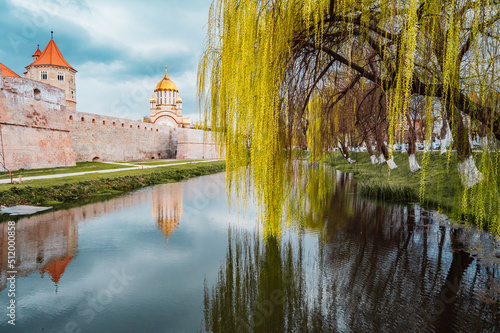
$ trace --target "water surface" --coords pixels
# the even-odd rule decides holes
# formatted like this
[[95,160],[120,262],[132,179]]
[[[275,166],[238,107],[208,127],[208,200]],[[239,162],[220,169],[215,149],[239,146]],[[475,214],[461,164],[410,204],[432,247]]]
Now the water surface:
[[[0,321],[0,331],[39,332],[419,332],[496,332],[500,326],[500,259],[495,256],[498,246],[496,240],[487,233],[450,225],[445,216],[423,210],[417,205],[381,205],[359,197],[348,176],[336,173],[336,190],[328,196],[327,207],[315,220],[307,219],[289,228],[281,238],[263,238],[252,203],[244,215],[228,211],[224,173],[173,184],[155,186],[101,202],[21,219],[16,224],[17,237],[16,326],[8,325],[6,313]],[[0,226],[0,304],[5,305],[9,302],[7,282],[7,224]]]

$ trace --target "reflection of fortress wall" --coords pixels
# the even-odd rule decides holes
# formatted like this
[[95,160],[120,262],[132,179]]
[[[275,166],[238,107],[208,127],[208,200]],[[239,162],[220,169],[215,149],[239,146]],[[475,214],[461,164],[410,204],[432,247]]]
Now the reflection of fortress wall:
[[[41,273],[48,272],[54,282],[58,282],[66,267],[77,252],[78,246],[78,223],[83,220],[105,215],[127,207],[145,203],[150,200],[150,191],[137,191],[132,194],[119,197],[109,200],[67,210],[56,211],[19,220],[16,224],[16,265],[18,276],[26,276],[39,269]],[[0,291],[6,287],[7,260],[8,256],[7,223],[1,223],[0,228]]]
[[189,129],[179,129],[177,148],[177,159],[213,159],[224,158],[223,153],[221,157],[219,146],[218,148],[215,142],[213,136],[210,132],[205,133],[201,130]]
[[177,228],[182,214],[183,206],[183,183],[174,183],[170,184],[166,184],[159,186],[153,188],[152,199],[152,212],[158,224],[158,228],[169,238],[170,234]]
[[[55,212],[35,217],[23,219],[16,223],[16,268],[18,276],[26,276],[36,270],[42,269],[47,265],[56,261],[70,257],[76,253],[78,245],[78,226],[75,220],[68,216],[61,216],[61,212]],[[0,249],[0,263],[2,270],[0,276],[0,289],[3,290],[6,286],[6,278],[8,251],[7,232],[7,224],[4,223],[0,225],[0,232],[3,238],[2,245]]]
[[65,102],[65,95],[63,90],[46,84],[26,79],[14,77],[3,77],[0,73],[0,122],[1,138],[5,157],[6,167],[10,170],[66,166],[75,165],[75,159],[70,139]]
[[165,158],[175,158],[177,131],[171,127],[111,117],[79,112],[69,112],[68,118],[71,140],[77,162],[97,160],[112,161],[120,161],[143,160]]

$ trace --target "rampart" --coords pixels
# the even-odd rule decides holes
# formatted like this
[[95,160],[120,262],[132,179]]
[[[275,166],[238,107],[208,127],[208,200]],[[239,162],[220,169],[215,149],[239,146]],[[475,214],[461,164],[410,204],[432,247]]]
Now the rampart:
[[175,158],[180,159],[216,159],[221,157],[210,132],[206,133],[200,130],[176,128],[120,118],[67,110],[64,90],[53,86],[24,78],[4,77],[0,73],[0,172],[5,160],[5,168],[10,170],[74,166],[76,162],[97,161],[125,161]]
[[3,77],[0,73],[0,165],[5,164],[5,168],[10,170],[67,166],[75,165],[75,158],[69,134],[69,127],[66,118],[65,94],[63,90],[46,84],[27,79],[11,77]]
[[175,158],[177,147],[177,131],[169,127],[136,121],[88,113],[69,111],[67,117],[70,131],[71,141],[77,162],[90,161],[125,161],[168,158]]
[[224,158],[224,153],[220,154],[220,150],[217,146],[211,132],[205,132],[201,130],[189,129],[178,129],[177,158],[178,159],[215,159]]

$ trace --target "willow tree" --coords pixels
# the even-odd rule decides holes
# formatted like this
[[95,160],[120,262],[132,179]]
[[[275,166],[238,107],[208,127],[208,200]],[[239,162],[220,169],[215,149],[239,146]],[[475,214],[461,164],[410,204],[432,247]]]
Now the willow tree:
[[[219,141],[226,146],[228,185],[246,194],[250,174],[255,196],[261,207],[261,217],[270,233],[278,232],[283,212],[283,203],[290,199],[290,185],[296,176],[296,164],[290,163],[293,148],[302,132],[309,99],[328,86],[343,92],[343,87],[352,88],[367,81],[378,86],[387,99],[387,109],[389,148],[394,141],[397,128],[404,127],[413,94],[423,96],[426,100],[424,113],[430,123],[433,101],[438,99],[452,131],[457,149],[458,170],[465,188],[480,188],[480,199],[474,201],[480,215],[489,209],[498,227],[498,193],[495,158],[484,153],[479,172],[473,159],[464,119],[481,124],[491,138],[500,139],[500,119],[495,102],[497,98],[500,3],[495,0],[395,0],[362,1],[346,0],[239,0],[214,0],[209,13],[207,42],[199,68],[198,82],[200,103],[206,110],[205,115]],[[328,117],[310,117],[307,127],[318,128],[324,139],[336,134],[335,122],[315,124],[343,112],[337,105],[326,111]],[[312,146],[323,143],[321,139],[306,144],[316,151]],[[345,78],[351,79],[346,85]]]

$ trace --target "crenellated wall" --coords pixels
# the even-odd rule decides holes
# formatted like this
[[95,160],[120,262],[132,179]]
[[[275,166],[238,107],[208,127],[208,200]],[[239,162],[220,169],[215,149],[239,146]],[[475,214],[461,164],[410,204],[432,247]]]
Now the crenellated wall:
[[77,162],[90,161],[124,161],[175,158],[177,146],[177,133],[175,129],[165,126],[118,118],[88,113],[69,111],[66,119],[69,125],[71,141]]
[[5,158],[5,167],[10,170],[67,166],[75,165],[75,159],[69,134],[69,128],[66,117],[65,95],[63,90],[46,84],[22,78],[4,77],[0,74],[0,165]]

